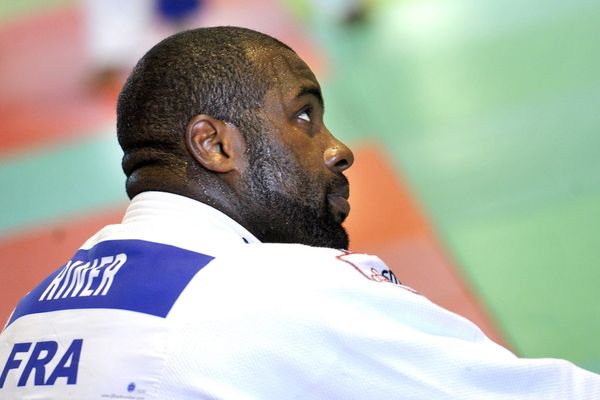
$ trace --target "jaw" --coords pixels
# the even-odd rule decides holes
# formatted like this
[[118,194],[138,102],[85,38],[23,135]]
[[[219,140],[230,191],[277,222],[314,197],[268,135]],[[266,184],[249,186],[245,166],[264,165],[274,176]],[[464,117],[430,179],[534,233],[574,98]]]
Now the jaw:
[[260,215],[255,215],[249,220],[252,227],[251,231],[259,240],[269,243],[297,243],[311,246],[339,248],[347,249],[349,240],[347,233],[339,221],[335,219],[334,215],[325,209],[318,209],[300,204],[281,197],[277,203],[279,207],[274,206],[264,210]]

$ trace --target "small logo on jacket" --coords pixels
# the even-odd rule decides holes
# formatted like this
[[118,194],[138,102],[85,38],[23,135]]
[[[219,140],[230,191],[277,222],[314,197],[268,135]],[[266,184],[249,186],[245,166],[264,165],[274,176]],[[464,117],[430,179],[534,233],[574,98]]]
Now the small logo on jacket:
[[382,261],[379,258],[365,254],[342,251],[342,253],[336,257],[338,260],[342,261],[351,266],[366,278],[372,281],[379,282],[387,282],[392,283],[414,294],[419,294],[418,292],[411,288],[402,284],[400,280],[396,277],[392,270]]

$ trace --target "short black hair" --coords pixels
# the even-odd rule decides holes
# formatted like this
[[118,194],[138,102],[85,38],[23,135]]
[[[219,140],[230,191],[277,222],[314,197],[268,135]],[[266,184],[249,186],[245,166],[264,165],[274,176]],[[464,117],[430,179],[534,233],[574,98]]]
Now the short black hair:
[[[140,59],[127,80],[119,96],[117,108],[117,136],[124,153],[122,166],[127,178],[127,192],[131,198],[141,190],[131,188],[132,174],[148,166],[174,167],[185,162],[185,149],[183,138],[188,121],[196,114],[205,114],[235,125],[243,131],[252,111],[262,107],[266,93],[272,85],[272,81],[250,58],[251,49],[286,49],[292,51],[287,45],[268,35],[245,28],[235,27],[211,27],[185,31],[166,38],[151,49]],[[159,188],[143,188],[149,190]]]

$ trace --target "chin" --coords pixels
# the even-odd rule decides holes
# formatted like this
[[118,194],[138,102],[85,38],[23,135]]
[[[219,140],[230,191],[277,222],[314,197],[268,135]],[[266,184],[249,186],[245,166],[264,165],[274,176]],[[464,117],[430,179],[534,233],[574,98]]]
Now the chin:
[[336,238],[332,238],[333,240],[328,241],[328,243],[324,246],[320,246],[323,247],[329,247],[339,249],[348,250],[349,244],[349,237],[346,231],[343,227],[340,226],[340,231]]
[[[318,247],[323,247],[341,249],[347,249],[349,244],[349,237],[341,222],[345,217],[341,218],[330,209],[327,198],[323,199],[321,207],[304,204],[296,199],[297,196],[285,196],[276,192],[267,192],[268,196],[262,196],[266,199],[260,206],[249,210],[246,227],[261,241],[267,243],[295,243]],[[247,203],[256,205],[256,201]],[[253,196],[254,199],[261,196]]]
[[323,247],[347,250],[349,245],[349,238],[347,232],[340,224],[330,225],[322,225],[311,223],[307,224],[305,220],[293,226],[293,229],[283,229],[279,231],[273,231],[265,232],[258,237],[263,243],[294,243],[317,247]]
[[347,250],[349,246],[349,237],[344,227],[336,223],[336,226],[330,226],[324,229],[319,230],[319,232],[315,232],[308,238],[304,237],[302,243],[307,245],[319,247],[323,247]]

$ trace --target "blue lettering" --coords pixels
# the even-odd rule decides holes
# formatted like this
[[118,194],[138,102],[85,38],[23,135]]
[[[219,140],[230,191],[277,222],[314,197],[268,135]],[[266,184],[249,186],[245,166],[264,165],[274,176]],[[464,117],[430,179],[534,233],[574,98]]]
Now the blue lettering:
[[0,388],[2,388],[4,384],[8,374],[11,369],[18,369],[22,361],[15,358],[17,353],[23,353],[28,352],[30,347],[32,343],[30,342],[28,343],[16,343],[13,348],[9,356],[2,373],[0,376]]
[[[66,383],[70,385],[77,383],[78,368],[83,341],[83,339],[74,339],[46,381],[46,367],[53,359],[57,355],[58,347],[58,343],[54,341],[41,341],[36,343],[20,375],[17,386],[21,387],[27,385],[33,371],[34,377],[33,384],[37,386],[46,385],[54,385],[58,378],[66,378]],[[0,377],[0,390],[4,385],[10,370],[15,370],[19,369],[24,359],[16,359],[17,353],[28,353],[33,343],[28,343],[16,343],[13,347]]]
[[81,352],[83,341],[83,339],[75,339],[71,344],[48,379],[45,384],[48,385],[54,385],[57,379],[61,377],[67,378],[67,384],[71,385],[76,384],[77,380],[78,368]]
[[383,270],[381,274],[391,282],[395,284],[401,284],[401,283],[397,278],[393,272],[394,271],[388,270]]
[[390,270],[391,280],[393,283],[397,284],[401,284],[401,283],[398,279],[393,272],[393,271]]
[[[53,341],[42,341],[36,343],[34,348],[24,369],[18,382],[17,386],[25,386],[32,371],[35,370],[34,379],[34,385],[44,385],[45,373],[45,365],[49,363],[56,353],[58,348],[57,342]],[[42,356],[42,352],[46,353]]]

